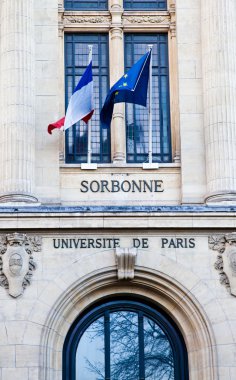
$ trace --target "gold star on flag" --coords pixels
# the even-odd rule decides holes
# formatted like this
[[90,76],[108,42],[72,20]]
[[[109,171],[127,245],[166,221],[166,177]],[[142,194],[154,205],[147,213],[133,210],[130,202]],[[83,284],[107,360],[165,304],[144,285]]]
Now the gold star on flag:
[[127,78],[129,76],[126,74],[125,73],[124,78]]
[[125,81],[123,84],[124,87],[128,85],[127,84]]
[[116,96],[120,93],[118,92],[119,91],[115,92],[115,96]]

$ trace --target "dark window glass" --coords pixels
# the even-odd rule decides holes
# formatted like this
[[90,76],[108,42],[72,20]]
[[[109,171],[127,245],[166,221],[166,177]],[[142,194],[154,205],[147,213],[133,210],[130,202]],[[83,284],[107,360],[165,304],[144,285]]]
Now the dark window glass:
[[[153,142],[152,146],[153,154],[153,162],[171,162],[171,146],[170,123],[169,88],[168,46],[168,41],[167,34],[147,34],[143,35],[135,34],[126,34],[125,39],[125,61],[126,71],[148,50],[148,44],[153,44],[153,51],[152,56],[153,60],[152,67],[153,71],[152,80],[153,95],[152,108],[153,116],[152,120],[153,126]],[[142,163],[148,161],[148,150],[149,102],[149,97],[147,107],[143,107],[138,105],[126,104],[126,120],[127,162],[132,163]]]
[[[95,112],[91,120],[92,162],[97,163],[102,163],[110,162],[110,131],[100,127],[100,110],[105,100],[109,87],[108,44],[108,37],[104,34],[65,34],[65,79],[66,101],[66,107],[71,96],[80,78],[83,74],[88,64],[88,45],[93,45],[93,70],[94,94]],[[82,120],[66,131],[66,163],[78,163],[87,162],[87,146],[88,142],[87,135],[87,126]]]
[[130,9],[145,10],[166,10],[167,8],[167,1],[165,0],[148,0],[150,1],[144,0],[124,0],[124,8],[128,10]]
[[66,10],[92,10],[104,10],[108,9],[108,4],[107,0],[65,0],[65,1],[64,5]]
[[148,306],[132,301],[115,301],[96,308],[74,323],[64,345],[63,379],[70,380],[188,380],[188,370],[186,349],[182,338],[177,328],[168,317]]

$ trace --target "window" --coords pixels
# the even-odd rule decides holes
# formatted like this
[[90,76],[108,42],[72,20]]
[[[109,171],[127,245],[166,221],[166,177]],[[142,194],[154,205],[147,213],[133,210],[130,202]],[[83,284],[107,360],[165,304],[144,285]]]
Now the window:
[[[148,44],[153,44],[153,61],[152,65],[153,69],[153,100],[152,104],[153,112],[153,162],[171,162],[171,147],[170,124],[169,93],[168,43],[167,34],[158,33],[160,34],[125,34],[125,65],[127,71],[147,50]],[[148,109],[141,106],[130,104],[126,104],[126,126],[127,162],[143,163],[148,160],[148,124],[149,120]]]
[[147,1],[141,0],[124,0],[124,8],[127,10],[131,9],[135,10],[166,10],[167,8],[167,1],[165,0],[151,0]]
[[183,339],[176,325],[161,311],[156,310],[151,306],[128,299],[123,300],[119,299],[96,307],[89,311],[78,319],[72,326],[65,341],[63,352],[63,380],[168,380],[188,380],[188,372],[187,353]]
[[[94,91],[95,113],[91,119],[92,157],[92,162],[110,162],[110,131],[100,128],[100,110],[104,102],[107,93],[109,89],[109,84],[108,45],[108,38],[107,34],[81,34],[69,33],[65,35],[65,77],[66,99],[66,107],[76,85],[83,74],[88,64],[88,45],[93,45],[93,71]],[[66,131],[66,163],[81,163],[87,161],[87,125],[82,121]]]
[[65,9],[72,10],[106,10],[108,7],[107,0],[65,0]]
[[[149,43],[153,45],[153,53],[152,108],[153,112],[152,123],[152,163],[172,163],[172,145],[175,149],[174,156],[179,149],[177,140],[178,132],[178,124],[175,110],[177,110],[176,102],[172,99],[170,100],[168,41],[170,41],[170,50],[173,46],[174,39],[170,39],[169,18],[167,13],[160,12],[166,7],[167,2],[163,0],[152,0],[148,1],[130,0],[120,1],[120,11],[115,18],[110,15],[118,10],[109,3],[110,14],[101,10],[108,7],[108,1],[72,1],[66,0],[65,5],[67,9],[65,20],[65,77],[66,107],[73,91],[88,63],[88,45],[93,44],[93,66],[95,101],[95,113],[91,120],[92,162],[99,164],[126,162],[130,164],[141,164],[148,162],[149,150],[149,117],[148,108],[130,104],[120,107],[116,106],[115,111],[119,109],[114,118],[110,130],[102,129],[100,123],[100,112],[110,88],[110,83],[113,84],[124,74],[123,63],[124,62],[126,72],[147,51]],[[69,164],[79,164],[87,162],[88,137],[86,124],[82,121],[66,131],[65,146],[65,162]],[[165,22],[156,24],[148,20],[143,27],[143,16],[137,15],[137,8],[149,10],[148,16],[153,14],[152,10],[156,10],[155,17],[161,16]],[[96,17],[87,11],[85,16],[78,11],[75,15],[73,9],[81,9],[87,5],[87,9],[97,9]],[[171,86],[171,96],[173,97],[173,91],[176,78],[172,69]],[[117,23],[117,16],[122,23],[122,16],[124,19],[123,28],[114,27]],[[122,15],[123,6],[130,11]],[[174,130],[172,144],[171,131],[172,126]],[[169,110],[172,103],[173,109]]]

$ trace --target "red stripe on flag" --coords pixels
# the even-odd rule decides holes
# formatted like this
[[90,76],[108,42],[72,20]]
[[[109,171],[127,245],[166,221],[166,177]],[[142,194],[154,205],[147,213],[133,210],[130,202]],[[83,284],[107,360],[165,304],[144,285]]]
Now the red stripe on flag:
[[48,133],[51,134],[52,134],[52,130],[57,129],[55,128],[59,129],[63,126],[64,126],[65,117],[62,118],[56,122],[48,125]]
[[89,123],[88,122],[91,118],[94,112],[94,111],[93,109],[90,113],[83,118],[82,119],[85,123]]

